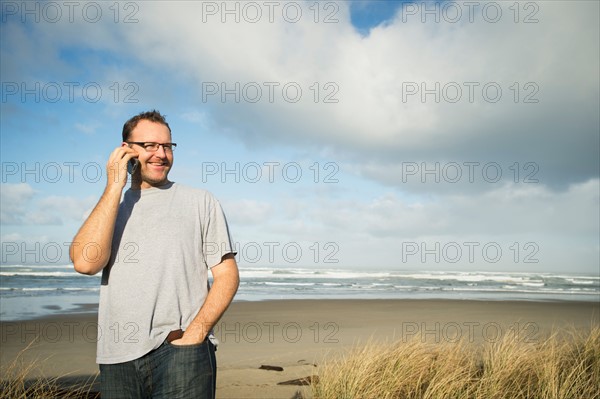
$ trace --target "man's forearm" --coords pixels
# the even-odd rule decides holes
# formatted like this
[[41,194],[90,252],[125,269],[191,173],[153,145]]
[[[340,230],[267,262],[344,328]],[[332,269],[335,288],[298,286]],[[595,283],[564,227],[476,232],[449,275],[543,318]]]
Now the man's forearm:
[[204,303],[197,315],[185,331],[183,338],[173,343],[182,345],[202,342],[227,309],[236,293],[239,285],[239,273],[235,259],[232,255],[229,259],[224,259],[222,263],[212,268],[224,268],[217,273],[213,271],[214,277],[213,285],[209,291]]
[[70,248],[70,256],[76,271],[80,273],[92,275],[97,273],[105,267],[110,257],[114,228],[120,201],[121,191],[115,189],[107,188],[97,204],[74,238]]

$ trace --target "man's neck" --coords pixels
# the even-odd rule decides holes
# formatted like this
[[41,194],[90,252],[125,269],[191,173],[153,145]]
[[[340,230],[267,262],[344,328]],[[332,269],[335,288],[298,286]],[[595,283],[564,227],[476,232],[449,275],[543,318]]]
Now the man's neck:
[[142,190],[152,188],[159,188],[167,185],[173,183],[167,179],[166,179],[162,182],[155,184],[154,184],[147,182],[143,182],[140,180],[135,179],[137,180],[132,180],[130,188],[134,190]]

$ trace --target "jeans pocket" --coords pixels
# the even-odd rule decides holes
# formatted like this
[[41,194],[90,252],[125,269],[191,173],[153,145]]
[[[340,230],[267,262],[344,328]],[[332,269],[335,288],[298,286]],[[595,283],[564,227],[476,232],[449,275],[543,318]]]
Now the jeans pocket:
[[166,350],[156,369],[158,378],[156,388],[157,392],[156,397],[163,398],[213,398],[216,385],[216,359],[214,351],[206,339],[201,343],[190,345],[176,345],[166,342]]
[[169,346],[173,348],[180,349],[189,349],[200,348],[207,344],[209,342],[207,338],[205,338],[205,340],[199,343],[182,345],[178,345],[174,344],[171,342],[165,341],[165,343]]

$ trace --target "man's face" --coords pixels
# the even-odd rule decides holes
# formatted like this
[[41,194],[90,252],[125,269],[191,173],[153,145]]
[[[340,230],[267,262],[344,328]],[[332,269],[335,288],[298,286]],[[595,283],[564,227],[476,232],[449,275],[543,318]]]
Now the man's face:
[[[173,163],[173,152],[167,151],[161,146],[154,152],[146,151],[144,147],[133,143],[130,147],[135,150],[139,155],[138,159],[139,163],[138,169],[141,176],[141,188],[143,189],[162,185],[168,182],[167,177]],[[167,143],[171,143],[171,135],[168,128],[164,125],[146,120],[141,120],[132,131],[128,140],[131,142],[146,142]]]

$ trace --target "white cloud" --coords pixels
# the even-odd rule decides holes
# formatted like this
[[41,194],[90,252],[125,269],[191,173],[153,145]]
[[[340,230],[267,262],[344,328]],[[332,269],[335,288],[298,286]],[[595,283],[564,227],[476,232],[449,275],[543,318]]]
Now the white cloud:
[[[336,24],[313,23],[310,9],[304,9],[305,18],[294,24],[284,21],[279,13],[275,21],[221,23],[221,14],[204,21],[201,2],[142,2],[134,24],[115,24],[109,19],[85,26],[86,35],[79,34],[83,24],[35,24],[26,28],[9,21],[2,30],[13,39],[3,49],[3,74],[8,79],[25,80],[57,75],[65,81],[89,70],[91,80],[127,82],[134,78],[142,105],[155,104],[170,108],[179,120],[193,124],[207,135],[190,134],[188,148],[223,133],[246,145],[251,158],[253,149],[286,146],[304,154],[325,154],[340,165],[339,177],[350,174],[360,184],[367,180],[374,190],[363,196],[277,192],[270,198],[252,199],[246,194],[223,202],[237,238],[251,240],[339,242],[344,264],[405,266],[397,260],[400,243],[410,240],[458,240],[540,242],[544,259],[537,267],[587,270],[598,263],[598,131],[599,43],[598,2],[538,2],[537,24],[514,23],[510,3],[501,3],[505,13],[501,23],[488,23],[478,14],[474,23],[421,23],[419,16],[403,22],[401,13],[363,36],[351,26],[348,4],[340,1]],[[2,195],[2,223],[60,223],[84,219],[97,199],[69,195],[34,198],[33,187],[15,185]],[[423,183],[420,175],[403,176],[403,166],[422,163],[499,163],[505,178],[492,184],[479,176],[471,183],[465,174],[459,183]],[[407,87],[435,87],[436,83],[463,90],[460,102],[432,101],[432,96],[405,96]],[[252,104],[243,97],[238,103],[230,93],[221,101],[220,93],[206,98],[207,83],[218,89],[235,87],[262,88],[262,100]],[[303,96],[296,104],[283,100],[281,89],[287,82],[301,86]],[[502,99],[496,103],[483,100],[481,89],[489,81],[502,87]],[[526,163],[537,164],[536,183],[525,184]],[[86,58],[71,60],[61,51],[86,48]],[[72,124],[80,132],[92,134],[98,128],[94,123]],[[473,103],[467,101],[469,89],[465,82],[477,82]],[[275,82],[275,100],[269,103],[267,82]],[[539,103],[523,103],[524,96],[532,93]],[[105,114],[122,116],[115,103]],[[515,183],[512,165],[517,163],[520,174]],[[280,153],[271,152],[267,159],[280,159]],[[328,94],[339,102],[323,103]],[[519,102],[513,101],[517,82]],[[191,169],[187,174],[196,176],[199,170]],[[340,183],[348,192],[354,187]]]
[[20,224],[25,215],[26,205],[35,194],[35,190],[27,183],[22,183],[12,184],[8,183],[1,185],[0,196],[1,207],[0,218],[2,224]]
[[181,118],[189,122],[195,123],[199,123],[203,124],[206,123],[205,120],[207,116],[204,114],[198,111],[194,110],[186,112],[185,112],[181,114]]
[[263,223],[267,223],[272,211],[272,205],[266,202],[246,199],[241,199],[237,200],[232,200],[224,201],[224,205],[223,205],[227,212],[227,216],[229,223],[240,225],[259,225]]
[[[535,238],[549,235],[600,234],[599,227],[597,222],[600,217],[598,208],[600,185],[598,178],[587,182],[573,185],[565,192],[554,192],[541,185],[527,185],[507,184],[481,194],[460,194],[433,196],[428,200],[405,200],[394,194],[382,195],[365,202],[336,203],[314,209],[313,220],[320,220],[326,225],[329,221],[338,226],[341,231],[359,231],[366,232],[374,237],[411,237],[415,238],[431,236],[493,236],[530,235]],[[359,219],[354,216],[361,215]]]
[[68,196],[56,196],[52,195],[39,200],[37,204],[38,211],[34,213],[31,222],[36,224],[34,218],[39,218],[44,219],[44,217],[39,215],[47,215],[46,218],[59,224],[65,221],[73,221],[82,222],[89,213],[97,201],[97,199],[91,196],[83,198],[79,198]]
[[[133,60],[118,68],[102,65],[103,59],[95,53],[89,68],[95,71],[94,80],[126,82],[133,78],[140,92],[135,96],[149,103],[185,103],[184,119],[211,126],[213,131],[232,135],[252,146],[279,143],[317,148],[329,146],[358,165],[384,166],[408,159],[412,161],[427,160],[521,162],[537,162],[548,177],[548,184],[562,187],[597,176],[599,62],[598,2],[537,2],[536,23],[522,23],[527,14],[521,6],[520,22],[514,23],[514,9],[501,2],[502,18],[496,24],[484,20],[482,6],[475,7],[474,20],[469,22],[468,6],[456,3],[464,12],[458,23],[436,22],[430,15],[423,24],[420,13],[408,17],[401,9],[396,17],[363,36],[351,26],[349,3],[337,2],[336,23],[315,23],[313,3],[295,3],[303,6],[301,21],[292,24],[281,13],[286,3],[278,3],[271,22],[265,5],[259,22],[251,22],[243,3],[232,4],[242,9],[242,16],[236,24],[234,15],[221,13],[225,3],[209,3],[218,8],[216,15],[208,12],[206,2],[171,3],[158,1],[140,3],[135,13],[136,23],[114,23],[109,17],[86,27],[86,35],[78,34],[82,23],[36,24],[31,33],[11,22],[4,29],[27,44],[6,48],[4,56],[13,55],[13,66],[28,64],[41,49],[45,60],[52,60],[53,71],[69,71],[69,65],[60,55],[61,49],[79,46]],[[420,95],[406,96],[407,84],[422,90],[421,83],[430,89],[439,82],[442,100],[437,104],[429,94],[422,102]],[[281,89],[290,82],[302,88],[302,99],[296,104],[284,100]],[[502,99],[495,104],[485,100],[482,91],[488,82],[502,88]],[[255,104],[244,99],[244,85],[262,90],[261,100]],[[447,84],[462,91],[461,100],[454,104],[443,99],[451,95],[442,88]],[[222,85],[231,90],[237,83],[243,89],[239,103],[231,93],[221,100]],[[182,88],[197,96],[193,98],[177,98]],[[267,101],[270,96],[268,82],[274,83],[274,102]],[[539,103],[523,104],[525,96],[532,95]],[[206,98],[208,84],[220,92]],[[339,102],[329,104],[322,102],[328,94]],[[416,4],[421,10],[432,5],[422,2]],[[379,179],[380,174],[365,174],[368,178]],[[468,100],[473,87],[474,103]],[[519,103],[513,100],[518,91]],[[90,126],[79,127],[90,132]]]
[[95,134],[97,129],[101,126],[98,122],[91,122],[86,124],[82,123],[76,123],[75,125],[75,129],[82,133],[90,136]]
[[2,234],[0,237],[0,241],[4,242],[9,241],[9,242],[16,241],[20,241],[24,240],[24,237],[19,233],[9,233],[5,234]]
[[1,184],[1,225],[60,225],[67,221],[83,221],[84,217],[88,214],[97,200],[90,196],[84,198],[80,198],[69,196],[58,196],[52,195],[39,198],[35,197],[40,194],[27,183],[10,184]]
[[[353,200],[316,195],[282,201],[273,201],[270,218],[240,223],[231,218],[232,228],[240,242],[277,242],[283,245],[288,242],[303,243],[305,250],[315,243],[333,243],[339,247],[337,257],[343,265],[383,265],[392,268],[444,269],[462,267],[484,270],[516,270],[551,271],[566,270],[595,273],[598,263],[597,238],[600,234],[598,223],[600,180],[592,179],[584,183],[571,185],[565,192],[557,192],[542,185],[506,184],[482,193],[446,194],[419,198],[404,198],[397,193],[389,192]],[[430,255],[424,263],[419,254],[403,261],[404,246],[410,243],[422,244],[429,249],[458,242],[465,254],[461,263],[437,262]],[[503,250],[502,261],[496,264],[482,259],[482,248],[489,243]],[[474,243],[479,259],[471,263],[467,261],[468,245],[463,243]],[[231,203],[225,208],[228,214],[234,211]],[[524,262],[526,255],[537,262]]]
[[[539,5],[538,24],[515,23],[508,7],[499,23],[486,22],[479,13],[472,24],[465,17],[458,23],[422,23],[418,16],[403,22],[401,12],[392,23],[375,28],[364,38],[350,26],[347,4],[341,3],[337,24],[316,24],[308,17],[292,25],[279,18],[273,23],[259,22],[221,23],[220,14],[200,23],[203,12],[201,3],[186,3],[185,8],[170,8],[163,2],[151,2],[142,6],[139,25],[121,32],[141,62],[160,66],[187,78],[197,87],[197,103],[212,109],[212,120],[249,143],[274,142],[309,145],[314,142],[348,152],[356,162],[396,162],[400,159],[423,160],[447,159],[461,161],[476,157],[485,161],[538,162],[553,182],[565,188],[569,182],[583,181],[596,174],[597,152],[593,149],[597,143],[598,31],[598,4],[594,2],[546,2]],[[220,95],[210,96],[207,101],[200,101],[207,84],[215,84],[217,89],[250,83],[263,88],[263,98],[268,97],[265,82],[278,82],[275,101],[252,104],[228,94],[223,104]],[[463,91],[459,103],[436,102],[430,94],[423,103],[419,95],[403,98],[407,84],[425,84],[430,90],[438,82],[441,89],[449,82]],[[293,104],[282,100],[280,88],[293,81],[303,89],[303,100]],[[502,89],[502,98],[497,104],[487,101],[485,95],[493,96],[495,86]],[[336,104],[322,104],[323,95],[335,93]],[[528,93],[540,102],[536,104],[521,103]],[[315,81],[320,92],[320,103],[314,104]],[[468,99],[471,86],[475,97],[472,104]],[[489,83],[492,90],[485,94],[481,91]],[[519,103],[515,104],[514,95],[518,91]]]

